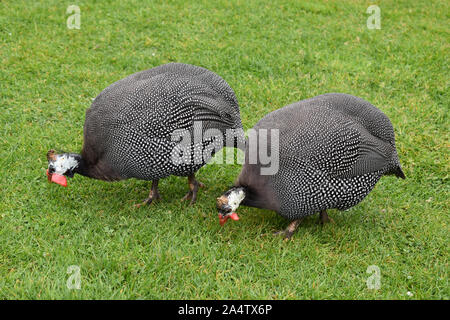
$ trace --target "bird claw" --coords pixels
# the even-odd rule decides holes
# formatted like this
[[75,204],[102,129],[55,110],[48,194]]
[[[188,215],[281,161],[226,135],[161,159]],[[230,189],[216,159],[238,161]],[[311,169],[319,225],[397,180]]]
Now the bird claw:
[[154,201],[161,199],[161,195],[160,197],[159,193],[155,193],[157,194],[154,194],[150,197],[146,199],[141,203],[137,204],[134,205],[135,208],[139,208],[144,206],[149,205]]
[[285,239],[283,240],[288,240],[292,238],[293,232],[286,230],[279,230],[281,231],[274,232],[273,235],[276,236],[281,236]]
[[279,231],[274,233],[274,235],[280,235],[284,237],[284,240],[289,240],[295,232],[300,224],[303,220],[305,218],[301,218],[291,222],[288,227],[284,230]]
[[134,204],[134,208],[139,208],[146,205],[150,205],[152,201],[153,200],[147,201],[148,199],[145,200],[142,203]]
[[181,200],[181,201],[185,201],[192,198],[192,193],[189,191]]
[[181,200],[181,201],[185,201],[190,199],[190,205],[192,205],[196,202],[197,196],[198,188],[205,188],[205,185],[202,183],[196,180],[195,181],[195,177],[191,176],[188,181],[189,181],[189,186],[190,190],[188,192]]
[[182,202],[187,200],[191,200],[190,203],[190,205],[194,204],[196,200],[193,196],[193,192],[191,191],[189,191],[181,200]]

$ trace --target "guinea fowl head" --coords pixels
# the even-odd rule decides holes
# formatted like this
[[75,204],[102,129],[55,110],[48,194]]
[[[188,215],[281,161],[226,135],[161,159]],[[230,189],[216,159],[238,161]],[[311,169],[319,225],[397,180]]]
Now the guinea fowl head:
[[77,154],[65,153],[57,154],[54,149],[48,151],[47,155],[48,165],[47,173],[48,181],[56,183],[61,185],[65,187],[67,186],[67,177],[73,177],[76,169],[80,163],[81,156]]
[[216,204],[218,211],[219,215],[219,219],[220,225],[224,225],[226,221],[230,218],[233,220],[240,220],[236,212],[235,212],[238,207],[245,197],[245,189],[242,187],[233,187],[227,191],[218,198]]

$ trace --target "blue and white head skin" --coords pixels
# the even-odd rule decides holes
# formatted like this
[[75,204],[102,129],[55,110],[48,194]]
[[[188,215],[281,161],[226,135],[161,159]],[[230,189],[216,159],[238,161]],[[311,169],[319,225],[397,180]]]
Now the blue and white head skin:
[[244,187],[233,187],[224,193],[221,197],[217,198],[216,204],[219,214],[219,221],[222,226],[224,225],[226,221],[230,218],[233,220],[240,220],[236,212],[239,206],[246,196]]
[[56,154],[55,150],[51,149],[47,154],[48,166],[47,173],[48,181],[53,182],[59,184],[63,186],[67,186],[67,177],[73,177],[77,169],[80,165],[80,155],[76,154],[68,153]]

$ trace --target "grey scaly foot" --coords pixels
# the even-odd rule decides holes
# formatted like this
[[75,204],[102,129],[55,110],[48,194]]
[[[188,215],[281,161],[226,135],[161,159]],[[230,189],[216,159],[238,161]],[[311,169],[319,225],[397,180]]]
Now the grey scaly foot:
[[191,205],[195,203],[197,198],[197,195],[199,187],[202,188],[206,187],[205,186],[204,184],[196,180],[194,174],[193,174],[188,177],[189,191],[181,200],[181,201],[190,200],[188,199],[192,200],[190,202]]
[[274,235],[280,235],[284,237],[284,239],[289,240],[295,232],[300,224],[303,220],[305,218],[301,218],[291,222],[288,227],[284,230],[279,231],[274,233]]
[[324,224],[329,223],[331,223],[329,222],[334,223],[334,220],[329,217],[326,211],[327,210],[324,210],[320,212],[319,217],[319,223]]
[[140,208],[141,206],[150,205],[154,200],[158,200],[162,198],[161,197],[158,191],[158,180],[153,180],[152,183],[152,188],[147,199],[145,199],[142,203],[133,205],[137,208]]

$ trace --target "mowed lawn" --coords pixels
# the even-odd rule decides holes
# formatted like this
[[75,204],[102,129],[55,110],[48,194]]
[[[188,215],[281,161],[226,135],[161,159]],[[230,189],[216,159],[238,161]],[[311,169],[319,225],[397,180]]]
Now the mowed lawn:
[[[367,29],[369,1],[334,2],[276,1],[264,4],[259,1],[61,1],[0,1],[0,299],[320,299],[449,299],[449,57],[449,1],[380,1],[381,29]],[[271,232],[286,227],[287,222],[274,212],[244,207],[239,208],[240,220],[219,226],[214,200],[232,184],[240,170],[240,165],[211,164],[202,168],[197,176],[208,188],[202,189],[195,207],[179,201],[188,189],[186,178],[171,177],[160,182],[161,201],[146,208],[132,208],[149,194],[150,182],[134,180],[110,183],[75,176],[66,188],[46,183],[46,152],[51,148],[76,152],[81,150],[85,111],[97,95],[110,84],[130,74],[169,62],[183,62],[205,67],[221,75],[235,91],[239,101],[244,129],[250,128],[267,113],[296,101],[329,92],[344,92],[364,98],[378,107],[390,117],[395,129],[398,152],[407,180],[384,177],[364,201],[348,211],[329,211],[335,223],[323,226],[318,224],[317,215],[309,217],[290,241],[271,236]],[[71,4],[78,5],[81,11],[81,29],[68,29],[66,8]],[[67,287],[71,265],[79,266],[81,283],[80,290]],[[367,269],[380,271],[379,289],[371,289],[378,275]]]

